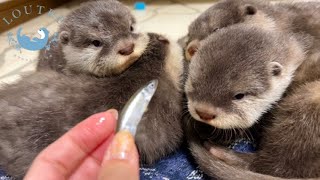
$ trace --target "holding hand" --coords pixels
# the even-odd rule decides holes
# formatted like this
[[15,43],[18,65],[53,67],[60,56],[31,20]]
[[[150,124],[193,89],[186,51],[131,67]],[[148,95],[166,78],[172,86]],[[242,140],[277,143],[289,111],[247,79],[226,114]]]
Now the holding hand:
[[107,110],[109,111],[96,114],[91,116],[77,125],[45,149],[37,156],[25,177],[25,180],[40,180],[44,179],[51,180],[57,179],[61,180],[66,179],[86,180],[88,179],[111,180],[132,179],[136,180],[139,179],[139,161],[137,149],[134,142],[134,137],[128,132],[120,132],[114,135],[118,113],[116,110]]

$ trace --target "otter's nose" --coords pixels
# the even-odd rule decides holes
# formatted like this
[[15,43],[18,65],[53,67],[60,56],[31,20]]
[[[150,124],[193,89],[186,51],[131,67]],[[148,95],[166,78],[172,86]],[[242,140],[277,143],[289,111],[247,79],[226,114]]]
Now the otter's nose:
[[126,56],[132,54],[134,50],[134,44],[132,43],[128,45],[123,48],[119,51],[119,54]]
[[206,121],[211,120],[216,118],[216,115],[211,113],[200,111],[196,109],[196,113],[198,114],[201,119]]

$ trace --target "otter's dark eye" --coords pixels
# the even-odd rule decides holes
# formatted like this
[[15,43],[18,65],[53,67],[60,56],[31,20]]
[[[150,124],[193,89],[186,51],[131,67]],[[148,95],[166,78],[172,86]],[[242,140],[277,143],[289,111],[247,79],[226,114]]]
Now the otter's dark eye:
[[96,47],[98,47],[102,46],[102,42],[98,41],[99,40],[94,40],[93,42],[92,40],[92,44]]
[[240,100],[244,98],[245,96],[245,94],[241,93],[237,94],[233,97],[237,100]]
[[216,28],[212,31],[214,32],[218,31],[220,28]]
[[133,32],[134,31],[134,27],[132,26],[130,26],[130,31]]

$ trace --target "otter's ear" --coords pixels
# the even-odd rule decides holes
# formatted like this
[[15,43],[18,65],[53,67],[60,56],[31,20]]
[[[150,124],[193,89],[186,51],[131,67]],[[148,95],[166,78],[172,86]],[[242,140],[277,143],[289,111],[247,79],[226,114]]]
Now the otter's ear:
[[183,48],[186,48],[187,44],[188,40],[189,42],[189,37],[190,36],[186,35],[184,36],[179,39],[177,40],[179,41],[177,41],[179,45]]
[[158,38],[158,40],[166,44],[170,44],[170,41],[168,40],[169,39],[163,36],[161,34]]
[[200,41],[197,39],[192,41],[188,44],[188,45],[186,49],[185,56],[186,56],[186,60],[190,61],[191,59],[198,50],[198,49],[200,45]]
[[61,31],[63,32],[60,32],[59,37],[61,43],[64,44],[68,44],[70,37],[68,36],[70,36],[69,32],[65,31]]
[[269,67],[269,71],[272,76],[280,76],[282,72],[283,67],[280,63],[276,62],[270,62]]
[[255,15],[257,12],[257,8],[252,5],[245,5],[244,8],[244,14],[247,15]]

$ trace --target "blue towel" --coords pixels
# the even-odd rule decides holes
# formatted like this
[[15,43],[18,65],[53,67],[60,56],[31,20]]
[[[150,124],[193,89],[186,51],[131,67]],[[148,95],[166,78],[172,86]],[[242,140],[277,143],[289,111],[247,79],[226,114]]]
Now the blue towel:
[[7,176],[6,175],[4,171],[0,169],[0,180],[8,180],[11,179]]
[[158,162],[153,166],[150,167],[142,165],[140,169],[140,179],[145,180],[167,180],[171,179],[175,180],[180,179],[201,180],[205,180],[210,178],[204,174],[203,173],[196,165],[193,160],[186,148],[181,148],[180,150],[173,154],[163,159]]
[[[205,180],[210,178],[204,174],[198,167],[194,162],[194,161],[190,154],[185,145],[182,148],[173,154],[161,160],[154,165],[149,167],[144,165],[141,166],[140,171],[140,179],[145,180],[164,180],[171,179],[176,180],[180,179],[201,180]],[[228,147],[238,152],[255,152],[255,146],[252,142],[245,139],[238,139]],[[0,180],[10,180],[1,169],[0,168]]]

